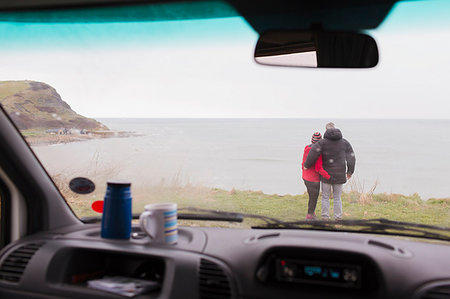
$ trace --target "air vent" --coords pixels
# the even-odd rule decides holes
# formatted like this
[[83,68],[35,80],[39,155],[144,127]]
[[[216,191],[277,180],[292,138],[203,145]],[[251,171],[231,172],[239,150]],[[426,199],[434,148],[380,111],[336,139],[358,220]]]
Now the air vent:
[[22,275],[28,263],[32,257],[36,252],[44,243],[30,243],[15,250],[7,256],[0,267],[0,280],[3,280],[11,282],[19,282]]
[[369,240],[367,244],[370,245],[375,246],[391,251],[395,256],[403,258],[411,258],[413,255],[410,251],[382,242],[374,240]]
[[280,236],[280,233],[270,233],[268,234],[264,234],[252,236],[244,240],[244,244],[252,244],[257,242],[261,240],[278,237]]
[[450,285],[448,282],[447,284],[435,285],[431,287],[425,289],[421,291],[419,296],[416,298],[425,299],[446,299],[450,298]]
[[227,276],[221,267],[215,263],[212,262],[205,259],[201,259],[199,271],[199,284],[200,298],[204,299],[221,298],[231,298],[231,290],[229,281]]
[[381,242],[373,240],[370,240],[369,239],[368,244],[380,247],[386,249],[394,251],[395,249],[396,248],[391,245]]

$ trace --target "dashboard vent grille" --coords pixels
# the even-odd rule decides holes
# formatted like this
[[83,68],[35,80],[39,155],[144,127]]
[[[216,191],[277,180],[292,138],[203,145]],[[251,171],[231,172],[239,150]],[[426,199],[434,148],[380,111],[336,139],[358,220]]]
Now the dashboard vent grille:
[[201,259],[199,271],[199,284],[200,298],[204,299],[221,298],[231,298],[231,290],[229,281],[227,276],[221,267],[215,263],[212,262],[205,259]]
[[30,243],[15,250],[8,255],[0,267],[0,280],[3,280],[11,282],[19,282],[22,275],[28,263],[32,257],[37,251],[44,243]]
[[420,299],[446,299],[450,298],[450,284],[446,284],[448,285],[442,285],[433,287],[425,291],[420,297]]
[[395,247],[389,244],[373,240],[369,240],[368,243],[370,245],[378,246],[379,247],[390,250],[394,251],[395,249]]

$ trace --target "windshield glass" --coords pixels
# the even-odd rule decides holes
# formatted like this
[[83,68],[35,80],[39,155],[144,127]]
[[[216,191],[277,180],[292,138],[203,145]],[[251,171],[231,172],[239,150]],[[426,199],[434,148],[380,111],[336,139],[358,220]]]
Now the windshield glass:
[[[180,208],[191,207],[264,215],[288,221],[311,219],[362,219],[381,218],[450,227],[450,206],[447,171],[450,167],[450,139],[446,138],[450,123],[448,72],[450,68],[450,6],[448,1],[416,1],[398,3],[378,28],[365,32],[377,40],[380,56],[379,65],[372,69],[321,69],[269,67],[256,64],[253,55],[258,35],[247,22],[226,4],[216,1],[210,17],[158,18],[158,12],[169,15],[165,9],[149,9],[155,16],[152,20],[102,21],[92,22],[59,20],[55,11],[42,23],[34,14],[27,20],[14,20],[14,13],[5,14],[0,23],[0,52],[2,61],[0,72],[0,102],[18,127],[78,217],[101,215],[92,209],[93,202],[103,199],[108,179],[125,179],[132,182],[133,212],[140,213],[148,203],[176,202]],[[87,177],[95,183],[95,192],[84,195],[72,192],[68,184],[74,177]],[[316,157],[306,158],[311,149],[318,149]],[[223,222],[202,224],[232,226],[236,225]],[[319,156],[322,161],[322,170],[318,165]],[[340,146],[328,145],[338,141]]]

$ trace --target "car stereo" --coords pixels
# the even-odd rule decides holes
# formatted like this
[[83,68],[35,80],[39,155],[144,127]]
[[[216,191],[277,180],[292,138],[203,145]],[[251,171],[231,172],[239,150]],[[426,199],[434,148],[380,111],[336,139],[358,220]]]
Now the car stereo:
[[275,263],[276,275],[275,277],[277,281],[284,282],[293,282],[308,283],[341,287],[350,288],[361,288],[361,267],[357,265],[332,263],[330,262],[319,262],[287,258],[276,258]]

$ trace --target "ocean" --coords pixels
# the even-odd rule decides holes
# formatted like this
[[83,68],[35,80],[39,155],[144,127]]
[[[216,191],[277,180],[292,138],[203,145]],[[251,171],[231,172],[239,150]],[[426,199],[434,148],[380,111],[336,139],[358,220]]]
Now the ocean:
[[[188,184],[219,188],[261,191],[268,194],[303,194],[306,190],[301,177],[301,162],[304,146],[310,143],[311,135],[316,131],[324,133],[327,120],[323,119],[98,119],[113,130],[137,132],[140,136],[123,138],[109,138],[46,146],[33,146],[34,150],[45,167],[53,174],[94,177],[98,176],[117,177],[131,180],[135,186],[156,185],[170,185],[181,186]],[[355,174],[345,187],[346,191],[354,190],[368,192],[375,187],[374,193],[398,193],[408,195],[418,193],[422,199],[450,197],[450,190],[446,188],[449,181],[447,176],[450,165],[450,138],[445,137],[450,130],[450,120],[375,120],[340,119],[332,120],[351,144],[356,155],[356,167]]]

